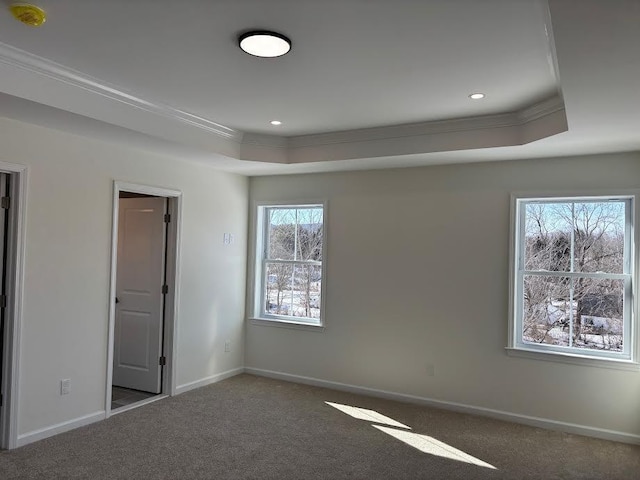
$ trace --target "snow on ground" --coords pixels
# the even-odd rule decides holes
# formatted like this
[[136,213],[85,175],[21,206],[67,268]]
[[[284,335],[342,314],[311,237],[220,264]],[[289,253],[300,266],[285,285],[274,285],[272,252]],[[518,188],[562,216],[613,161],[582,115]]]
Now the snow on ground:
[[[579,338],[574,346],[578,348],[607,350],[622,351],[622,336],[618,334],[610,333],[597,334],[584,332],[579,337]],[[562,326],[555,326],[548,331],[547,336],[547,340],[541,343],[563,346],[569,346],[569,332]],[[540,343],[531,338],[524,339],[533,343]],[[613,319],[604,319],[608,321]],[[554,340],[548,340],[549,337]]]

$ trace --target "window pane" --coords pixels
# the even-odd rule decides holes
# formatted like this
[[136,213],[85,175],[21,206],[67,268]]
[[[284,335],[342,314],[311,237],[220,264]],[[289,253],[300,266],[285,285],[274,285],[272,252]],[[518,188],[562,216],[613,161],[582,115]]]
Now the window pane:
[[293,260],[295,254],[296,212],[296,208],[270,208],[267,215],[268,221],[269,259]]
[[587,202],[574,204],[574,272],[592,272],[623,273],[625,230],[625,202],[619,201],[609,202]]
[[[624,284],[623,280],[537,276],[524,276],[524,304],[523,341],[527,343],[566,346],[578,349],[605,350],[623,352],[623,342]],[[569,296],[572,287],[574,296]]]
[[312,318],[320,318],[321,292],[322,270],[320,266],[304,265],[296,266],[294,302],[294,315],[299,317]]
[[[584,355],[599,353],[601,357],[619,357],[622,353],[629,359],[632,347],[630,338],[623,338],[630,330],[630,281],[634,269],[630,262],[630,210],[633,200],[606,197],[557,200],[531,199],[519,201],[518,210],[522,223],[516,238],[518,251],[522,252],[518,260],[518,296],[515,329],[522,334],[516,343],[527,343],[527,348],[548,351],[558,350],[548,347],[556,346]],[[524,274],[523,270],[537,274]]]
[[573,346],[577,348],[616,351],[622,352],[623,345],[624,282],[621,280],[574,278],[574,298],[576,302],[576,312],[575,317]]
[[298,227],[296,260],[307,260],[322,261],[323,223],[323,212],[322,208],[309,208],[305,209],[298,209]]
[[294,320],[308,319],[308,323],[320,323],[321,309],[322,266],[309,263],[322,263],[323,237],[323,207],[316,205],[304,206],[280,206],[264,208],[265,218],[264,230],[268,242],[267,255],[265,259],[265,270],[262,276],[262,292],[264,300],[261,313],[290,317]]
[[525,256],[524,260],[525,270],[536,271],[546,270],[551,271],[571,271],[571,241],[572,215],[570,203],[527,203],[525,213]]
[[311,265],[285,264],[268,263],[267,268],[267,276],[265,298],[265,312],[270,314],[315,319],[320,319],[322,269],[321,266]]
[[526,275],[524,279],[523,291],[524,295],[523,310],[523,342],[528,343],[569,346],[570,300],[570,279],[563,277],[533,276]]
[[265,312],[270,314],[285,315],[289,315],[292,309],[293,295],[293,265],[289,264],[267,264],[267,272],[265,286]]

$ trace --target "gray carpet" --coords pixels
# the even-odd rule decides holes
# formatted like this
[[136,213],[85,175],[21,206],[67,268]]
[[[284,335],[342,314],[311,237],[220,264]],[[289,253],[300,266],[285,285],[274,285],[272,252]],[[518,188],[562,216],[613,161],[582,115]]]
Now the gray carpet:
[[[246,375],[241,375],[216,384],[163,400],[114,416],[107,420],[11,451],[0,452],[0,480],[66,478],[93,479],[496,479],[581,479],[640,480],[640,447],[549,431],[495,420]],[[410,432],[431,437],[491,465],[494,469],[423,452],[374,427],[374,421],[357,419],[325,403],[326,401],[375,411],[411,428]],[[404,430],[398,427],[388,427],[394,432]]]

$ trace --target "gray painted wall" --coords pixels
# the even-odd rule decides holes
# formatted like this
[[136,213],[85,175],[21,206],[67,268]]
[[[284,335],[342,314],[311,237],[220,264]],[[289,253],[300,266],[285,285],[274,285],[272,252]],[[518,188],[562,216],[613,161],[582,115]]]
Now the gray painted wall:
[[[248,324],[246,342],[246,367],[250,367],[464,404],[627,433],[640,435],[640,372],[510,357],[505,352],[508,325],[510,196],[512,192],[608,193],[613,189],[636,189],[640,184],[640,153],[557,159],[531,160],[361,172],[251,178],[250,200],[300,201],[306,199],[328,199],[326,330],[322,333]],[[427,364],[434,364],[435,376],[427,376]]]
[[[179,316],[177,320],[177,387],[243,366],[245,283],[248,180],[244,177],[219,172],[209,167],[85,138],[0,118],[0,161],[28,165],[28,177],[24,302],[20,379],[18,431],[20,435],[105,410],[105,401],[113,181],[118,180],[179,190],[183,192],[183,212]],[[64,396],[59,395],[59,380],[71,378],[71,394]],[[223,245],[224,232],[235,234],[234,245]],[[225,339],[231,340],[231,352],[224,353]]]
[[[178,326],[177,386],[245,366],[472,405],[640,435],[640,372],[627,371],[510,357],[505,354],[508,314],[509,194],[514,191],[591,193],[639,187],[640,181],[640,153],[630,154],[328,174],[251,178],[218,172],[208,167],[0,118],[0,161],[29,165],[25,290],[21,362],[19,431],[21,435],[104,410],[111,227],[112,183],[114,179],[182,190],[184,195],[181,293]],[[248,193],[252,200],[328,200],[327,328],[323,333],[250,325],[244,328]],[[72,379],[72,394],[59,396],[59,379]],[[224,232],[235,234],[235,244],[225,247],[222,242]],[[232,352],[224,353],[224,340],[232,341]],[[435,377],[427,376],[427,364],[435,365]]]

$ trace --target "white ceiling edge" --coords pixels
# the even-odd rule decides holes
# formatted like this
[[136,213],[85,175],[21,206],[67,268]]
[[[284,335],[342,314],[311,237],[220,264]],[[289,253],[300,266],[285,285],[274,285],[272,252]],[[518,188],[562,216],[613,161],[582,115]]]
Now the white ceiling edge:
[[68,85],[86,90],[95,94],[148,112],[157,115],[165,117],[188,124],[226,138],[235,138],[240,135],[237,131],[196,115],[178,109],[156,101],[152,102],[124,91],[115,86],[106,83],[98,79],[4,43],[0,43],[0,61],[4,64],[22,69],[41,76],[48,77]]
[[35,102],[0,93],[0,123],[3,117],[11,121],[15,121],[130,148],[165,157],[202,164],[218,170],[249,177],[279,175],[307,174],[418,167],[532,159],[563,157],[631,152],[640,160],[640,139],[623,144],[603,144],[596,138],[583,139],[577,143],[564,141],[567,133],[529,143],[525,146],[519,146],[450,151],[387,157],[363,158],[348,160],[288,164],[244,161],[211,153],[191,146],[151,136]]
[[519,146],[490,148],[475,150],[453,151],[391,157],[365,158],[328,162],[321,162],[301,164],[266,164],[258,162],[248,162],[241,168],[235,169],[231,172],[251,177],[316,174],[329,174],[350,172],[429,167],[457,167],[479,163],[512,162],[532,160],[546,160],[551,161],[572,158],[581,159],[593,157],[601,160],[626,155],[640,161],[640,146],[638,142],[615,146],[609,145],[600,146],[594,143],[587,142],[579,146],[556,146],[550,150],[547,145],[534,143],[525,148]]
[[385,127],[378,129],[367,129],[314,136],[293,137],[288,140],[288,163],[302,163],[434,153],[439,152],[523,145],[531,142],[567,131],[568,127],[564,104],[561,97],[557,96],[517,112],[435,122]]
[[184,144],[209,153],[244,161],[283,164],[293,164],[432,153],[437,152],[520,145],[566,131],[567,125],[563,101],[560,94],[543,102],[516,111],[501,114],[309,135],[286,137],[246,133],[227,127],[216,122],[164,104],[140,97],[77,71],[6,44],[0,43],[0,76],[3,80],[0,89],[4,93],[67,111],[165,140]]
[[12,122],[19,122],[65,133],[71,135],[95,140],[127,148],[131,148],[156,155],[192,163],[199,163],[218,170],[246,175],[256,169],[274,165],[262,162],[247,162],[220,155],[214,155],[201,149],[152,136],[53,107],[5,94],[0,92],[0,122],[6,119]]

